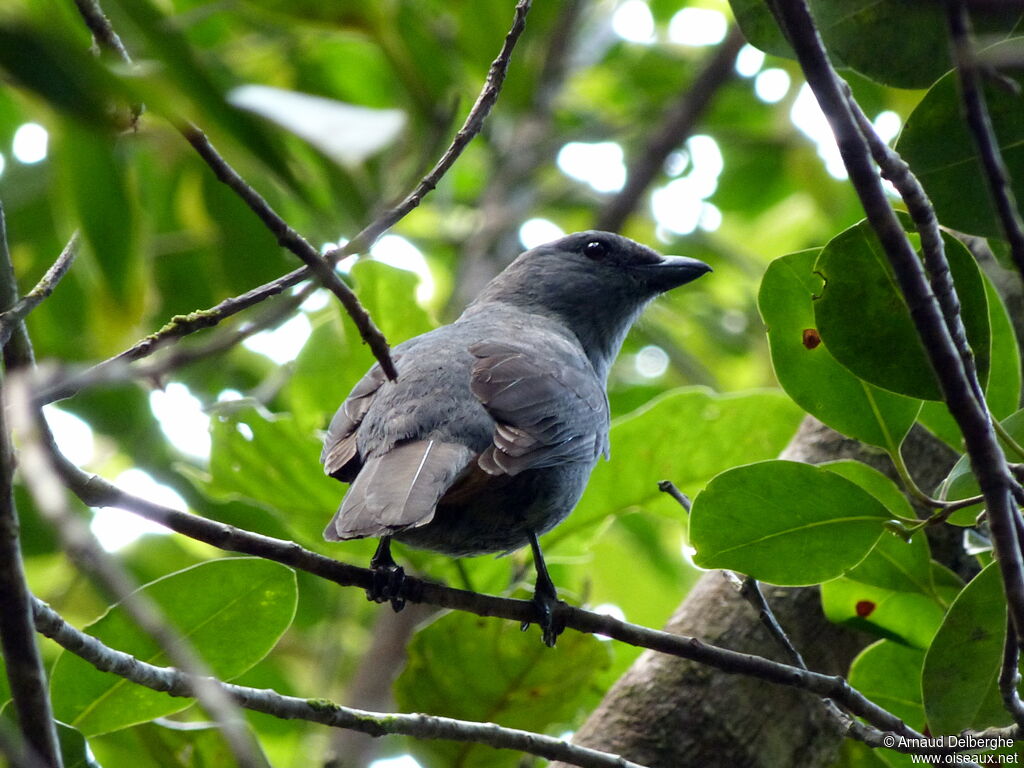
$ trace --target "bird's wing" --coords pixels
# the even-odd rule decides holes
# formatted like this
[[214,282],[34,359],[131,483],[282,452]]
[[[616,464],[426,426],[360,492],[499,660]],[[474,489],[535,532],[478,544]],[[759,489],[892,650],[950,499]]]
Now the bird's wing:
[[358,428],[371,405],[374,397],[386,380],[385,375],[379,365],[374,364],[356,385],[331,420],[324,443],[321,459],[326,474],[345,482],[351,482],[362,467],[362,461],[358,453],[356,444]]
[[556,344],[549,351],[509,342],[485,341],[473,345],[468,349],[477,359],[472,369],[470,388],[496,422],[492,443],[478,458],[479,467],[491,475],[515,475],[525,470],[554,466],[574,461],[592,461],[608,450],[609,409],[603,385],[585,356],[566,342]]
[[399,445],[382,455],[369,457],[355,478],[339,509],[324,532],[325,539],[334,541],[371,536],[391,535],[402,530],[427,524],[432,519],[438,501],[450,487],[453,481],[472,460],[475,452],[463,445],[432,440],[417,440]]

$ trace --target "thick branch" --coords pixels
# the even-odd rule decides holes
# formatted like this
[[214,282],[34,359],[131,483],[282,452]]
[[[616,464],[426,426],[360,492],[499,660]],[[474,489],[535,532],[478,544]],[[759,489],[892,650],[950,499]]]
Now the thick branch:
[[[48,766],[61,767],[61,758],[47,688],[46,675],[33,630],[29,591],[25,576],[20,547],[18,518],[13,496],[14,454],[4,410],[0,407],[0,646],[19,724],[26,746]],[[17,302],[17,287],[7,242],[4,212],[0,204],[0,308],[7,309]]]
[[1011,615],[1019,636],[1024,627],[1024,564],[1014,522],[1018,513],[1012,502],[1010,491],[1014,483],[984,404],[977,400],[937,301],[928,284],[919,261],[886,197],[879,178],[871,164],[870,152],[851,112],[838,76],[832,68],[805,2],[801,0],[777,0],[776,8],[780,23],[791,43],[812,89],[835,134],[845,165],[871,224],[885,250],[943,393],[944,399],[964,436],[972,467],[986,501],[993,540],[1005,587]]
[[[230,684],[209,678],[203,682],[216,687],[242,707],[284,719],[300,719],[378,736],[389,734],[401,734],[421,738],[444,739],[485,744],[497,748],[512,749],[586,768],[644,768],[614,755],[576,746],[550,737],[488,723],[478,723],[418,714],[379,713],[343,707],[323,699],[303,699],[281,695],[274,691]],[[69,625],[45,603],[36,599],[33,605],[36,626],[40,632],[102,671],[110,672],[140,685],[178,697],[195,697],[199,680],[176,669],[152,665],[110,647]]]
[[618,231],[635,208],[643,194],[662,171],[666,158],[687,139],[717,92],[732,76],[735,58],[746,39],[735,25],[711,58],[676,104],[666,114],[662,123],[651,135],[643,152],[628,168],[626,184],[608,203],[598,216],[596,227],[603,230]]

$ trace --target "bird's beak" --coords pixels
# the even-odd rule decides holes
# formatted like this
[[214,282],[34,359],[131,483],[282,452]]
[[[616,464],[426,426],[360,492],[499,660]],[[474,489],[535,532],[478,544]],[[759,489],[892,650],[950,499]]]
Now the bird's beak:
[[711,267],[702,261],[692,258],[680,256],[663,256],[661,261],[643,265],[639,268],[653,287],[661,291],[666,291],[695,280],[704,274],[712,271]]

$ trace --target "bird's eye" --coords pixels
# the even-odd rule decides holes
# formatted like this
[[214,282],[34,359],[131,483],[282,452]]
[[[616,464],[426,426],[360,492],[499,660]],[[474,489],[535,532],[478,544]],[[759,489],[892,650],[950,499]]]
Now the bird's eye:
[[601,260],[607,253],[607,248],[605,244],[600,241],[595,240],[586,244],[583,250],[585,256],[593,260]]

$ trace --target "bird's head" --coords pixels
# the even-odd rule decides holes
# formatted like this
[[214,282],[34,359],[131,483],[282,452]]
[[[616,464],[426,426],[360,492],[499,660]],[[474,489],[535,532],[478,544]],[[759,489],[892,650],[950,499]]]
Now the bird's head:
[[591,230],[573,234],[526,251],[488,284],[471,306],[473,312],[494,301],[558,320],[576,335],[597,369],[604,374],[616,355],[629,328],[647,303],[660,294],[689,282],[710,271],[710,266],[698,260],[679,256],[665,256],[628,238],[609,232]]

